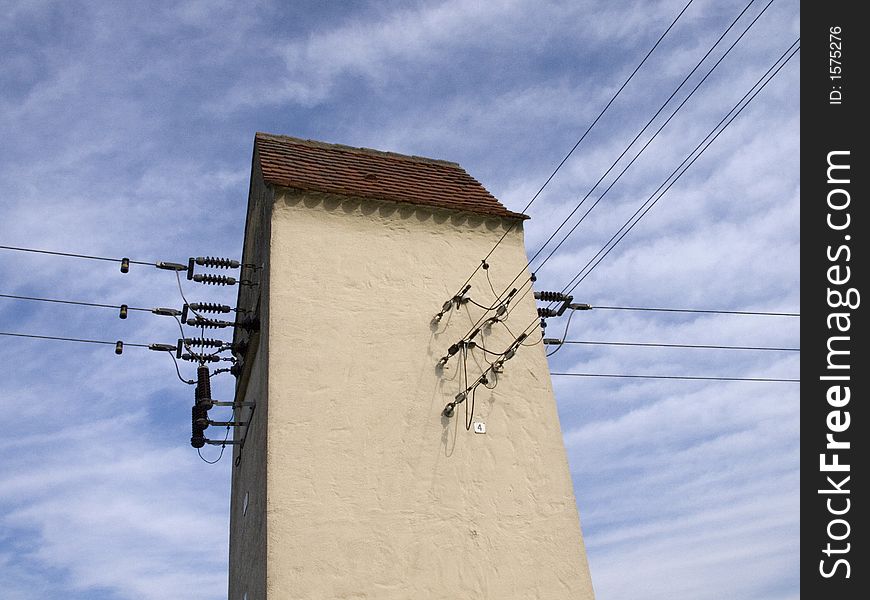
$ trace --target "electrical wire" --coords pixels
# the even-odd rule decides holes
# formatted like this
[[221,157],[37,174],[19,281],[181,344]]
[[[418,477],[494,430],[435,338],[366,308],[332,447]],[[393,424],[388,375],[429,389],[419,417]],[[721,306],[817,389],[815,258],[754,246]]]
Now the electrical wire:
[[562,336],[561,340],[556,349],[551,352],[546,354],[547,357],[551,357],[560,350],[563,346],[568,333],[571,321],[574,315],[578,311],[572,310],[568,318],[565,329]]
[[[99,344],[116,345],[117,341],[110,341],[86,339],[39,335],[10,332],[0,332],[0,335],[4,336],[52,340]],[[124,341],[124,347],[136,347],[149,348],[149,344],[128,343]]]
[[[581,217],[562,238],[537,267],[539,269],[548,262],[592,211],[609,192],[692,97],[770,6],[774,0],[770,0],[737,37],[707,72],[633,157]],[[581,200],[532,257],[528,262],[528,268],[576,213],[595,190],[661,113],[680,90],[720,43],[755,1],[751,0],[724,31],[643,127],[635,136]],[[527,267],[523,267],[506,287],[502,294],[521,277]]]
[[552,376],[590,377],[611,378],[629,378],[652,379],[685,380],[702,380],[725,381],[764,382],[778,382],[799,383],[801,379],[767,378],[718,377],[716,376],[685,376],[651,375],[619,374],[585,373],[573,373],[551,372]]
[[[698,145],[619,229],[598,252],[561,291],[571,293],[597,266],[683,175],[751,102],[782,69],[800,49],[799,37],[788,48],[724,117],[717,124]],[[765,78],[773,71],[769,78]]]
[[595,310],[614,310],[637,311],[650,311],[663,312],[686,313],[715,314],[738,315],[768,316],[785,317],[800,317],[800,313],[792,313],[761,311],[744,311],[730,310],[708,309],[657,308],[645,307],[609,306],[600,306],[596,305],[592,307]]
[[[547,263],[599,203],[609,192],[692,97],[769,7],[774,0],[770,0],[766,6],[762,9],[725,51],[707,72],[633,157],[574,225],[570,229],[537,267],[538,270]],[[682,87],[702,64],[755,0],[751,0],[696,65],[658,110],[587,193],[576,207],[565,219],[530,260],[529,263],[535,260],[549,243],[589,197],[596,188],[600,184],[659,115]]]
[[[120,309],[122,305],[115,305],[76,301],[35,297],[6,294],[0,294],[0,298],[5,298],[19,300],[34,301],[84,306]],[[127,309],[133,311],[139,311],[150,312],[153,310],[148,308],[134,307],[127,306]]]
[[230,426],[227,426],[226,431],[224,442],[221,446],[220,452],[218,456],[215,460],[211,461],[204,458],[201,453],[201,448],[197,448],[198,455],[202,461],[208,464],[215,464],[220,461],[223,455],[229,436]]
[[[0,249],[44,254],[94,260],[108,261],[113,262],[121,262],[122,259],[79,254],[28,248],[0,245]],[[148,262],[129,259],[130,264],[136,264],[154,266],[157,262]]]
[[489,270],[490,269],[486,268],[484,269],[487,281],[491,291],[495,299],[495,303],[499,301],[499,296],[496,292],[490,277]]
[[171,351],[166,351],[172,359],[174,363],[178,378],[182,382],[189,385],[197,384],[195,380],[188,380],[184,379],[180,372],[180,370],[177,359]]
[[619,342],[597,341],[575,340],[563,340],[559,342],[559,346],[566,344],[600,345],[613,346],[652,347],[679,348],[692,349],[711,349],[734,350],[761,351],[773,351],[800,352],[800,348],[786,347],[768,347],[746,346],[720,345],[695,344],[659,343],[637,342]]
[[[598,115],[588,127],[571,149],[564,157],[532,198],[522,210],[523,214],[533,204],[589,133],[632,79],[686,11],[694,0],[689,0],[648,52],[610,99]],[[481,267],[513,229],[518,221],[513,221],[496,243],[463,284],[458,287],[460,291],[468,284]]]

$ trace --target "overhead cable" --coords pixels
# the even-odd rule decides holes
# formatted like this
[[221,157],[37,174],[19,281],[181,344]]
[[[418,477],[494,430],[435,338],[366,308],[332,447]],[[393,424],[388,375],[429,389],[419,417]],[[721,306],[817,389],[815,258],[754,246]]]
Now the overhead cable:
[[[535,269],[539,269],[548,262],[592,211],[619,181],[663,130],[680,111],[764,13],[774,0],[770,0],[744,29],[681,102],[673,110],[667,118],[609,184],[606,188]],[[755,1],[751,0],[728,26],[659,108],[611,164],[575,207],[531,258],[528,262],[529,269],[536,259],[583,205],[586,201],[628,152],[714,50],[726,36]],[[523,267],[506,287],[505,291],[516,283],[527,267]]]
[[[593,203],[535,269],[539,269],[547,263],[599,203],[608,193],[694,95],[743,37],[755,24],[773,2],[771,0],[752,20],[679,104],[610,183]],[[533,262],[580,208],[598,186],[666,107],[682,87],[691,77],[742,16],[754,1],[752,0],[740,13],[662,105],[626,147],[608,169],[598,180],[580,202],[556,229],[529,261],[530,265]]]
[[545,339],[544,343],[548,345],[576,344],[589,345],[623,346],[644,347],[661,347],[670,348],[703,349],[741,350],[752,351],[777,351],[800,352],[800,348],[788,347],[744,346],[701,344],[656,343],[642,342],[616,342],[602,341]]
[[[544,183],[520,212],[525,212],[533,204],[589,133],[636,74],[682,16],[694,0],[691,0],[686,4],[628,77],[618,89],[593,121],[570,150],[559,163]],[[460,290],[466,286],[491,256],[500,244],[515,227],[517,222],[513,222],[506,230],[488,253],[459,288]]]
[[[50,336],[31,334],[18,333],[14,332],[0,332],[0,335],[5,336],[28,338],[74,342],[85,343],[116,345],[117,341],[111,341],[73,338],[54,336]],[[155,344],[150,344],[128,343],[124,342],[124,346],[140,347],[145,348],[150,348],[157,345]],[[174,351],[174,346],[171,347]]]
[[781,70],[800,49],[798,37],[789,47],[734,106],[666,179],[619,229],[598,252],[574,277],[563,289],[563,292],[570,293],[579,285],[667,192],[727,128],[736,118]]
[[124,258],[113,258],[55,251],[0,245],[0,249],[43,254],[71,257],[92,260],[96,260],[114,262],[120,262],[125,261],[130,264],[138,264],[142,265],[155,266],[157,263],[153,261],[141,261]]
[[164,316],[176,316],[182,313],[175,309],[162,307],[154,308],[131,307],[125,304],[117,305],[58,299],[25,296],[6,294],[0,294],[0,298],[4,298],[29,301],[34,301],[72,305],[117,309],[121,309],[122,313],[122,318],[126,318],[126,311],[136,311],[149,312]]
[[724,310],[716,309],[696,309],[674,308],[639,307],[617,306],[605,306],[593,305],[592,309],[600,310],[648,311],[661,312],[688,313],[714,314],[737,315],[765,316],[788,317],[800,317],[800,313],[759,311]]
[[[650,196],[641,206],[611,238],[604,246],[561,291],[566,294],[570,294],[615,246],[664,195],[673,185],[694,163],[703,153],[733,122],[736,118],[797,53],[800,49],[798,37],[749,90],[719,122],[695,148]],[[580,276],[591,264],[592,266],[584,275]],[[640,213],[639,217],[632,223],[632,219]],[[530,327],[538,322],[536,318],[530,325]],[[607,246],[616,239],[612,246]]]
[[593,373],[573,373],[551,372],[552,376],[590,377],[607,378],[628,378],[651,379],[682,380],[702,380],[725,381],[762,382],[776,382],[799,383],[801,379],[769,378],[724,377],[712,376],[682,376],[660,375],[613,374]]

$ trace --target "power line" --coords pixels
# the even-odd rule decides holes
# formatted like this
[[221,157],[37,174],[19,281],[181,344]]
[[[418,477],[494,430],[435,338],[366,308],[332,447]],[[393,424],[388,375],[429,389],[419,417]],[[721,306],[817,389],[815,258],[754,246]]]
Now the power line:
[[564,293],[569,293],[577,287],[667,192],[742,112],[751,102],[782,69],[800,49],[798,37],[725,116],[719,122],[652,194],[619,229],[598,252],[572,279],[563,289]]
[[[692,97],[770,6],[774,0],[770,0],[767,5],[763,8],[732,43],[647,141],[643,145],[589,208],[562,238],[556,246],[544,259],[536,269],[543,267],[561,247],[598,204],[609,192]],[[585,202],[599,185],[664,109],[671,100],[701,65],[754,2],[751,0],[737,16],[691,71],[621,153],[614,162],[589,191],[575,208],[563,221],[532,258],[529,263],[535,260],[549,243]]]
[[[682,9],[629,76],[620,87],[570,150],[560,162],[544,183],[521,211],[524,212],[533,204],[566,162],[573,154],[591,130],[597,123],[631,80],[640,69],[688,8],[695,0],[690,0]],[[459,287],[460,291],[467,285],[486,261],[494,252],[500,244],[515,227],[516,222],[512,222],[493,247],[472,272],[463,284]]]
[[620,346],[655,347],[680,348],[705,349],[739,350],[760,351],[779,351],[800,352],[800,348],[782,347],[768,347],[746,346],[699,344],[658,343],[640,342],[618,342],[598,341],[576,340],[566,340],[559,342],[559,345],[564,344],[574,344],[597,345]]
[[[107,308],[120,309],[122,305],[115,305],[77,301],[36,297],[22,296],[7,294],[0,294],[0,298],[6,298],[19,300],[34,301],[85,306]],[[127,310],[151,312],[154,309],[127,306]]]
[[[122,259],[71,253],[28,248],[0,245],[0,249],[43,254],[69,257],[93,260],[107,261],[112,262],[121,262]],[[155,262],[150,262],[134,260],[129,259],[128,262],[132,264],[136,264],[154,266]]]
[[[606,178],[653,122],[695,73],[746,12],[756,0],[751,0],[743,9],[689,72],[671,94],[628,144],[567,217],[560,224],[529,261],[529,265],[538,257],[592,194],[602,181]],[[764,13],[774,1],[770,1],[755,17],[737,38],[720,57],[668,117],[615,178],[555,247],[544,259],[538,267],[544,266],[562,245],[616,184],[641,155],[679,112],[710,76]]]
[[[774,0],[770,0],[745,28],[681,102],[609,184],[592,205],[570,229],[537,267],[538,270],[547,263],[599,203],[603,199],[698,90],[770,6]],[[527,266],[529,267],[570,220],[607,176],[618,164],[660,114],[752,5],[755,0],[750,0],[724,31],[670,95],[606,170],[575,207],[529,260]],[[526,267],[522,268],[502,292],[502,296],[521,277]],[[480,319],[471,329],[472,330],[481,323]],[[495,302],[502,298],[500,294]]]
[[592,307],[595,310],[614,310],[637,311],[671,312],[678,313],[691,313],[714,314],[766,316],[787,317],[800,317],[800,313],[774,312],[752,311],[725,310],[711,309],[694,309],[672,308],[637,307],[619,306],[600,306],[596,305]]
[[[620,228],[601,249],[572,279],[562,290],[563,293],[570,294],[643,217],[667,192],[725,130],[794,56],[799,50],[800,36],[777,59],[773,64],[719,122],[695,148]],[[529,327],[538,322],[537,317]],[[640,212],[640,217],[631,222]],[[585,275],[580,276],[589,267]],[[610,245],[615,238],[616,242]],[[787,316],[799,316],[793,314]]]
[[799,383],[801,379],[767,378],[718,377],[714,376],[679,376],[657,375],[617,374],[587,373],[572,373],[552,372],[552,376],[590,377],[607,378],[628,378],[651,379],[686,380],[738,381],[751,382],[778,382]]
[[[51,340],[99,344],[116,345],[117,341],[110,341],[74,338],[29,334],[10,332],[0,332],[0,335],[5,336]],[[135,347],[149,348],[153,345],[146,344],[130,343],[124,342],[124,347],[130,346]]]

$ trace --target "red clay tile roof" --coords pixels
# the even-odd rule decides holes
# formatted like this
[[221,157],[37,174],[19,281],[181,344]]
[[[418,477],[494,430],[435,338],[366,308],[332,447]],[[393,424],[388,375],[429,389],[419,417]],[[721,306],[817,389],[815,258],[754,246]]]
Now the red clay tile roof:
[[258,152],[264,179],[269,184],[291,188],[451,209],[493,216],[526,219],[526,215],[509,211],[477,181],[456,163],[439,160],[326,143],[258,132],[255,137],[255,147]]

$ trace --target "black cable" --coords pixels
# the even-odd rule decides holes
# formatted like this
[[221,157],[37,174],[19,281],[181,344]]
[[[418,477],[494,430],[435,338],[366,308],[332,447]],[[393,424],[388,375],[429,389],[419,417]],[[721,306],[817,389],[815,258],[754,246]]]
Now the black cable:
[[475,408],[475,395],[477,384],[471,388],[471,400],[470,417],[469,419],[468,401],[466,401],[466,431],[470,431],[473,420]]
[[760,378],[721,377],[709,376],[683,376],[649,375],[617,374],[585,373],[573,373],[551,372],[552,376],[592,377],[613,378],[631,378],[654,379],[691,380],[739,381],[760,382],[780,382],[799,383],[800,379]]
[[[521,212],[525,212],[537,199],[592,129],[647,60],[685,12],[694,0],[689,0],[641,61],[612,97],[576,143],[560,162],[544,183]],[[458,289],[461,290],[468,284],[485,262],[513,229],[518,221],[513,221],[492,248],[467,279]]]
[[[564,293],[569,293],[577,287],[667,192],[741,113],[764,88],[781,70],[799,50],[800,46],[795,47],[799,42],[799,37],[775,62],[699,144],[635,212],[598,252],[577,274],[563,289]],[[788,55],[782,64],[775,66]],[[774,68],[773,73],[765,80]],[[587,273],[583,273],[588,268]]]
[[[5,336],[40,339],[50,340],[67,341],[85,343],[105,344],[110,345],[116,345],[117,341],[109,341],[85,339],[38,335],[9,332],[0,332],[0,335]],[[141,344],[124,342],[124,347],[136,347],[149,348],[149,344]]]
[[[65,300],[36,297],[22,296],[7,294],[0,294],[0,298],[6,298],[20,300],[35,301],[65,304],[107,308],[120,309],[122,305],[114,305],[76,301]],[[128,306],[127,309],[133,311],[141,311],[150,312],[153,310],[148,308],[132,307]]]
[[495,289],[491,280],[489,273],[489,268],[485,269],[485,273],[488,284],[495,299],[495,303],[499,301],[499,296],[495,291]]
[[759,311],[743,311],[729,310],[705,309],[658,308],[642,307],[606,306],[595,306],[591,307],[595,310],[615,310],[638,311],[651,311],[664,312],[687,313],[716,314],[741,315],[767,316],[788,317],[800,317],[800,313],[763,312]]
[[718,345],[695,344],[658,343],[636,342],[617,342],[597,341],[575,340],[562,340],[558,345],[569,344],[602,345],[613,346],[661,347],[672,348],[707,349],[739,350],[760,351],[777,351],[800,352],[800,348],[780,347],[764,347],[742,346]]
[[[122,259],[78,254],[74,253],[70,253],[28,248],[16,247],[0,245],[0,249],[35,253],[71,257],[93,260],[97,260],[115,262],[121,262]],[[154,262],[150,262],[134,260],[129,260],[129,263],[153,266],[157,263]]]
[[484,310],[489,311],[496,307],[494,306],[486,306],[475,301],[471,298],[469,297],[465,299],[470,303]]
[[[609,192],[692,97],[769,7],[774,0],[770,0],[719,58],[688,94],[659,127],[589,208],[536,268],[540,269],[546,264],[598,204]],[[652,117],[587,193],[576,207],[565,219],[530,260],[530,265],[589,197],[592,193],[664,109],[671,100],[701,65],[742,16],[755,0],[751,0],[738,15],[691,71]]]
[[225,447],[229,437],[230,426],[227,426],[226,431],[224,442],[225,443],[221,445],[221,449],[218,457],[214,461],[210,461],[204,458],[201,453],[201,448],[197,448],[198,455],[202,461],[208,464],[215,464],[220,461],[224,452]]
[[185,380],[181,375],[179,367],[178,362],[172,351],[166,351],[172,359],[174,363],[177,374],[180,381],[186,384],[191,385],[197,384],[195,380]]
[[560,350],[565,342],[573,315],[578,311],[572,311],[568,318],[565,329],[560,342],[556,349],[546,355],[548,357],[552,356]]

